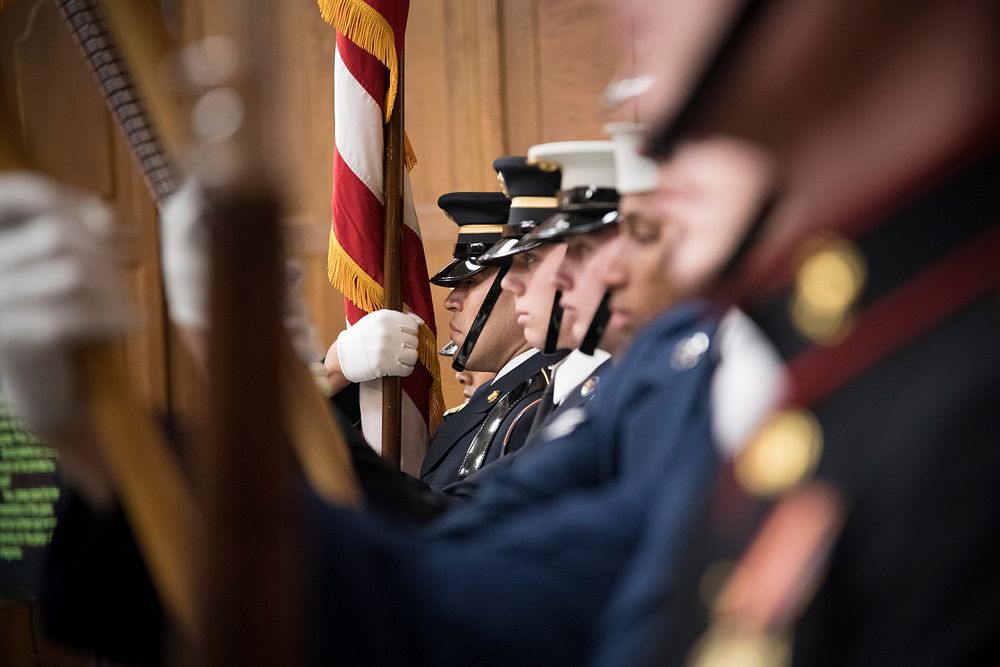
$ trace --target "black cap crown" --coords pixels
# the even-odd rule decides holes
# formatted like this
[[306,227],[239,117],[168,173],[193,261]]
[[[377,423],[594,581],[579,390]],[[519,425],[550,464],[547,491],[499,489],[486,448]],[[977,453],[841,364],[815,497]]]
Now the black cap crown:
[[499,181],[511,200],[509,217],[503,231],[502,239],[479,258],[482,264],[501,264],[513,255],[529,249],[516,241],[539,225],[556,212],[558,204],[556,197],[561,181],[561,170],[550,163],[540,164],[529,163],[525,156],[503,156],[494,161],[493,166],[497,172]]
[[503,194],[488,192],[453,192],[441,196],[438,200],[438,206],[445,212],[446,216],[459,226],[453,260],[429,280],[433,284],[443,286],[451,286],[482,271],[485,267],[473,261],[500,239],[503,226],[507,222],[510,202]]

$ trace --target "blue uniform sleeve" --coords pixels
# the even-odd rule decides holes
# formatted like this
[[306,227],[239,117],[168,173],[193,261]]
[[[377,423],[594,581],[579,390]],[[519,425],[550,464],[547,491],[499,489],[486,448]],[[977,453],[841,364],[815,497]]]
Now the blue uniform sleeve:
[[670,628],[666,620],[670,601],[676,590],[683,552],[701,507],[706,503],[719,463],[715,447],[708,446],[692,447],[687,456],[678,458],[673,465],[673,478],[677,483],[651,489],[649,501],[651,508],[644,523],[635,553],[630,558],[624,574],[602,615],[597,627],[595,646],[590,662],[595,665],[635,665],[656,664],[652,654],[661,635]]
[[322,622],[320,664],[330,664],[336,660],[349,664],[504,665],[579,664],[587,653],[584,638],[617,580],[621,565],[635,548],[635,517],[640,516],[641,494],[621,485],[546,507],[544,512],[525,512],[518,520],[488,527],[474,539],[454,538],[429,539],[412,530],[374,524],[368,516],[317,504],[318,511],[314,577],[317,608],[312,616]]
[[[473,498],[427,525],[429,536],[458,536],[471,534],[521,511],[536,508],[569,495],[593,490],[621,476],[623,468],[641,469],[649,465],[649,458],[676,453],[690,435],[694,424],[701,428],[713,366],[707,359],[684,370],[671,370],[669,356],[679,342],[698,332],[714,333],[714,324],[705,321],[702,307],[693,305],[677,308],[648,329],[634,344],[623,362],[609,373],[602,389],[583,408],[566,411],[533,436],[531,445],[508,466],[481,471],[483,476]],[[710,435],[699,433],[697,437],[708,442]]]

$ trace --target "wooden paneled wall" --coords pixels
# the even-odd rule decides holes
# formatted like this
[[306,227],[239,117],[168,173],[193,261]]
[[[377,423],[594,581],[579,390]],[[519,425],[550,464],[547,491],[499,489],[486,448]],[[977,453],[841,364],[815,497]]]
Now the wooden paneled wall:
[[[420,162],[411,174],[416,207],[424,236],[428,263],[433,270],[448,261],[456,230],[435,205],[439,195],[455,190],[496,190],[498,186],[491,164],[499,155],[525,154],[530,145],[551,141],[603,138],[600,128],[605,119],[598,100],[605,86],[626,64],[625,40],[610,32],[605,0],[412,0],[407,35],[406,126]],[[440,330],[449,316],[442,306],[447,290],[433,287]],[[447,405],[455,405],[462,400],[456,384],[445,381]],[[443,368],[446,378],[452,373],[447,362]]]
[[[448,260],[456,229],[435,206],[439,195],[454,190],[494,190],[498,186],[490,163],[501,154],[523,154],[531,144],[547,141],[602,138],[599,96],[607,82],[627,66],[627,40],[613,32],[603,0],[411,0],[405,62],[406,127],[419,161],[410,176],[431,273]],[[16,117],[25,139],[45,169],[58,178],[100,195],[111,203],[131,237],[123,263],[138,302],[143,328],[128,345],[144,396],[161,405],[172,395],[182,403],[186,369],[178,369],[168,346],[157,256],[156,213],[87,71],[51,2],[13,0],[0,15],[0,84],[4,106]],[[305,297],[323,343],[329,345],[343,325],[342,299],[326,281],[325,259],[330,211],[330,177],[333,151],[332,80],[334,33],[321,19],[313,0],[283,1],[272,19],[271,43],[262,46],[272,57],[267,115],[271,130],[269,160],[286,196],[289,249],[306,267]],[[162,3],[168,22],[180,41],[214,33],[219,5],[208,0],[170,0]],[[444,367],[446,404],[455,405],[462,399],[446,363]],[[439,328],[447,332],[447,314],[442,308],[445,290],[434,288]]]
[[104,102],[54,3],[21,0],[8,3],[0,17],[0,89],[5,110],[20,128],[23,139],[37,165],[56,179],[93,193],[111,204],[123,229],[122,266],[137,303],[137,332],[128,343],[127,350],[141,394],[153,404],[162,405],[168,400],[168,351],[157,247],[156,211],[123,141],[113,127]]

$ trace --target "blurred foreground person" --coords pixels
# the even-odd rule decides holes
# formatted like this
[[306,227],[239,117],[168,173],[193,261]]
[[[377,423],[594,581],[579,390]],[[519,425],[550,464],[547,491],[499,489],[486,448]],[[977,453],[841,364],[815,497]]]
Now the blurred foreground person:
[[[1000,9],[994,2],[758,3],[758,14],[744,22],[698,90],[697,105],[661,97],[662,125],[651,137],[649,148],[665,158],[664,179],[685,147],[675,139],[686,132],[733,135],[753,142],[770,153],[784,175],[781,204],[769,219],[739,232],[751,239],[726,284],[767,332],[786,360],[790,384],[785,404],[728,464],[686,550],[683,594],[654,606],[642,593],[657,577],[653,564],[671,551],[647,550],[648,569],[622,590],[604,637],[599,664],[720,664],[733,657],[770,664],[995,664],[1000,656],[1000,547],[995,528],[1000,520],[1000,498],[995,480],[1000,472],[1000,346],[997,267],[1000,263],[1000,175],[997,62]],[[666,269],[681,278],[704,255],[680,242]],[[666,13],[649,31],[667,31],[676,18]]]
[[[492,483],[468,503],[419,531],[385,525],[368,515],[315,503],[315,616],[321,663],[337,658],[358,662],[464,664],[471,660],[527,664],[567,658],[578,663],[588,651],[590,632],[639,539],[654,494],[665,487],[672,490],[671,508],[678,518],[670,533],[678,538],[686,529],[694,501],[717,460],[711,430],[709,393],[714,363],[710,345],[712,322],[703,323],[704,305],[692,304],[665,314],[638,338],[619,369],[622,390],[598,393],[561,437],[546,443],[520,465],[502,468]],[[110,565],[126,561],[108,554],[134,552],[123,519],[109,494],[92,496],[85,485],[76,507],[93,515],[89,520],[78,515],[62,527],[53,551],[48,612],[52,627],[76,642],[114,649],[124,643],[149,660],[157,657],[157,609],[148,580],[132,581],[135,570]],[[103,595],[108,613],[78,616],[76,604]],[[80,232],[76,217],[55,217],[60,223]],[[103,526],[97,543],[81,526]],[[57,308],[72,303],[63,287]],[[119,635],[121,627],[131,628],[127,637]],[[393,641],[384,640],[390,627]],[[19,316],[15,309],[3,317]]]

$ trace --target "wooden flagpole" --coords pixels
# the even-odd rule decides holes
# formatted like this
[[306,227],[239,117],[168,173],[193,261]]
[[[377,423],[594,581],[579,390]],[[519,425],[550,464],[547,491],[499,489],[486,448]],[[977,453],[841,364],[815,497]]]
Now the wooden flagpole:
[[[384,200],[384,251],[383,266],[385,305],[387,309],[403,311],[402,287],[403,223],[404,194],[403,189],[404,151],[404,58],[401,52],[398,56],[398,91],[389,121],[384,128],[384,160],[383,167],[385,195]],[[402,385],[400,377],[386,377],[382,379],[383,398],[381,456],[398,468],[401,464]]]

